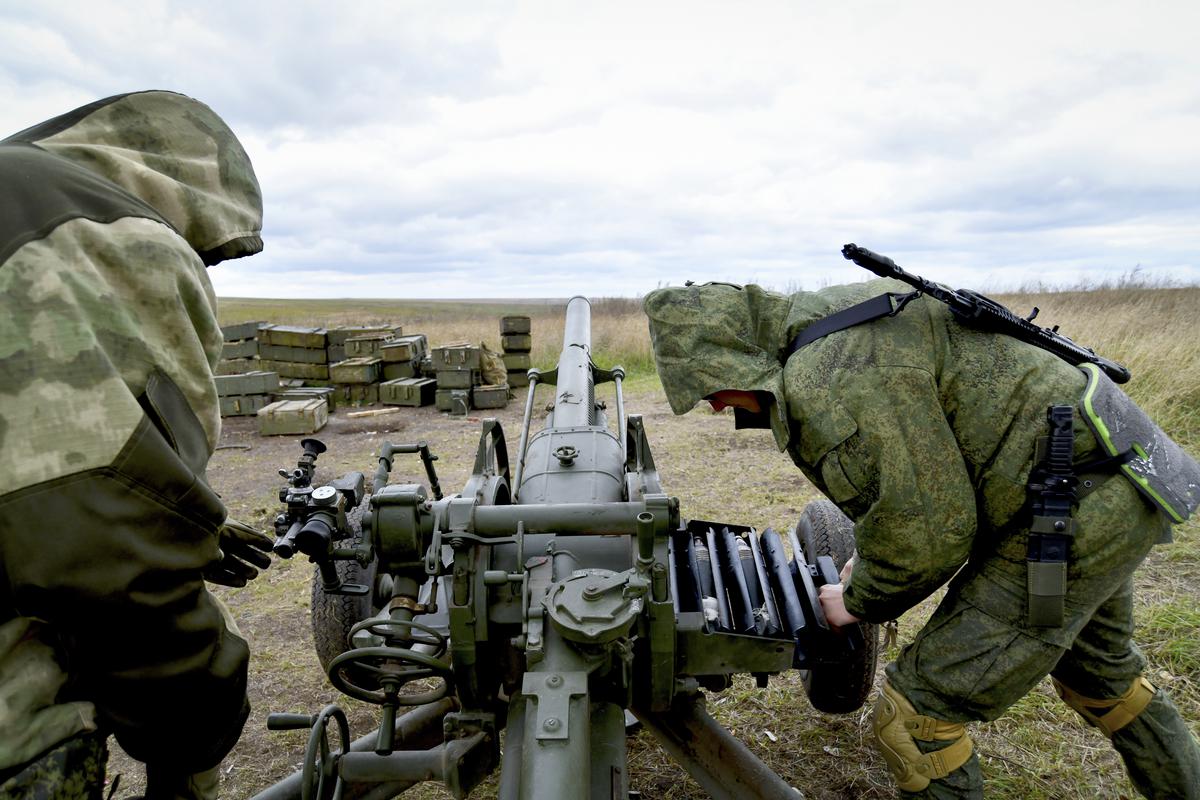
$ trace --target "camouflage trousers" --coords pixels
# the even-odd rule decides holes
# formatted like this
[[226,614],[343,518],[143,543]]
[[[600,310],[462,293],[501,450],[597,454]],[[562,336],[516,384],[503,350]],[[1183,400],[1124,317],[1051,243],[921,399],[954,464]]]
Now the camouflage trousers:
[[[916,638],[887,669],[889,682],[922,714],[952,722],[992,721],[1049,674],[1087,698],[1119,698],[1142,672],[1146,661],[1133,643],[1132,573],[1161,535],[1163,520],[1123,479],[1111,479],[1095,493],[1083,499],[1075,516],[1077,527],[1068,574],[1065,622],[1061,628],[1032,627],[1026,624],[1025,530],[1006,532],[956,577],[942,603]],[[1159,688],[1147,708],[1111,738],[1137,790],[1148,798],[1200,798],[1200,748],[1167,694]],[[907,798],[982,798],[983,780],[977,753],[961,767],[919,793],[902,793]],[[947,744],[917,742],[926,753]]]
[[107,755],[106,734],[93,732],[79,735],[65,741],[45,752],[33,761],[14,772],[0,775],[0,800],[100,800],[103,796]]

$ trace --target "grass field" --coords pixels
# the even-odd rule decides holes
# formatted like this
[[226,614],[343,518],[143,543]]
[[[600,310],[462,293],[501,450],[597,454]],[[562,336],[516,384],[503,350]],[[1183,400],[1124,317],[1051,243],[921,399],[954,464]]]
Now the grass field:
[[[627,401],[632,412],[643,414],[666,491],[679,497],[684,515],[786,529],[816,493],[762,431],[734,432],[730,416],[698,410],[679,418],[670,413],[653,370],[644,318],[633,300],[597,300],[593,306],[593,351],[600,366],[624,365],[630,372]],[[1040,305],[1039,324],[1059,324],[1064,333],[1133,369],[1129,393],[1192,453],[1200,452],[1200,348],[1193,330],[1200,308],[1200,288],[1163,288],[1129,285],[1095,290],[1011,295],[1001,298],[1020,314]],[[264,732],[266,711],[313,711],[338,698],[317,669],[307,622],[309,565],[282,561],[245,590],[222,592],[253,647],[252,698],[255,710],[241,742],[226,763],[224,797],[245,798],[296,768],[304,744],[302,735]],[[808,704],[796,674],[776,678],[765,691],[744,680],[709,701],[710,709],[757,753],[810,799],[893,797],[886,770],[870,743],[869,709],[840,718],[817,714]],[[1118,798],[1135,796],[1107,742],[1058,701],[1045,681],[997,722],[972,729],[992,798]],[[425,333],[433,345],[461,339],[498,345],[498,317],[509,312],[532,316],[535,365],[553,366],[561,341],[563,304],[372,301],[275,301],[227,299],[222,304],[222,323],[258,319],[281,323],[325,324],[388,322],[403,324],[406,333]],[[1200,732],[1200,527],[1194,521],[1177,529],[1175,543],[1156,548],[1137,575],[1137,639],[1149,660],[1148,677],[1171,693],[1196,734]],[[332,451],[324,457],[327,479],[348,469],[370,470],[379,441],[427,438],[438,454],[443,486],[456,491],[469,473],[479,425],[420,409],[396,423],[398,430],[363,427],[323,435]],[[276,507],[274,468],[293,462],[300,449],[293,443],[258,439],[247,424],[228,424],[224,441],[250,449],[224,449],[216,454],[209,473],[234,515],[266,527]],[[630,742],[632,784],[646,797],[689,798],[704,796],[643,732]],[[936,604],[936,595],[900,620],[899,647],[912,638]],[[357,736],[369,730],[374,714],[348,702]],[[514,436],[522,405],[516,401],[497,415]],[[421,787],[411,797],[444,797],[441,789]],[[490,797],[489,783],[472,796]],[[421,480],[415,468],[408,479]]]

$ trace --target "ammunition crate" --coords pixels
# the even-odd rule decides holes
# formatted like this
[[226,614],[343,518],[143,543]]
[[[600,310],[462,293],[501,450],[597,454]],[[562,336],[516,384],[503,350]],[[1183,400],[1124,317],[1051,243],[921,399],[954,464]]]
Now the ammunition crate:
[[490,409],[503,408],[507,405],[509,397],[509,384],[497,384],[493,385],[476,386],[472,391],[471,404],[474,409]]
[[294,400],[282,400],[269,404],[257,412],[261,435],[300,435],[316,433],[325,425],[328,419],[328,406],[324,400],[315,398]]
[[270,395],[240,395],[219,397],[220,416],[224,417],[235,416],[249,416],[254,415],[272,402]]
[[226,342],[223,346],[221,359],[229,359],[250,358],[258,356],[258,342],[254,339],[240,340],[242,341]]
[[242,358],[244,359],[224,360],[219,362],[215,372],[216,375],[226,375],[243,374],[257,370],[261,366],[261,362],[256,358]]
[[385,338],[400,334],[400,326],[380,325],[375,326],[354,326],[331,328],[327,330],[327,343],[329,347],[344,346],[347,340],[353,337],[379,335]]
[[389,363],[385,361],[382,366],[382,379],[386,381],[419,377],[419,371],[417,368],[417,362],[413,361],[400,363]]
[[380,377],[382,361],[379,357],[356,357],[329,366],[330,379],[336,384],[366,384],[377,383]]
[[511,334],[529,334],[532,330],[529,316],[514,316],[503,316],[500,321],[500,332],[502,335]]
[[410,336],[399,337],[382,343],[380,355],[386,363],[403,362],[409,362],[421,359],[425,355],[427,348],[427,341],[424,333]]
[[267,323],[260,321],[251,321],[221,327],[224,342],[234,342],[249,339],[253,339],[257,336],[259,327]]
[[465,415],[469,411],[471,400],[471,389],[449,389],[437,388],[435,395],[435,403],[437,410]]
[[344,345],[329,345],[326,349],[328,359],[328,363],[333,364],[347,359],[347,357]]
[[333,387],[337,406],[357,406],[372,405],[379,402],[379,383],[370,384],[337,384]]
[[440,389],[463,389],[482,384],[481,374],[478,369],[441,369],[435,374]]
[[326,348],[315,348],[259,343],[258,351],[260,358],[275,361],[309,364],[328,364],[328,354]]
[[427,352],[421,359],[417,365],[417,369],[419,374],[426,377],[436,378],[436,371],[433,366],[431,354]]
[[434,402],[437,385],[436,380],[425,378],[405,378],[386,382],[379,384],[379,398],[381,403],[388,405],[410,406],[417,407],[427,405]]
[[440,372],[444,370],[479,370],[481,366],[481,349],[477,346],[463,343],[438,347],[432,350],[432,365],[435,371]]
[[531,350],[532,337],[528,334],[506,334],[501,336],[501,347],[507,353],[527,353]]
[[526,372],[531,366],[531,359],[528,353],[513,352],[513,353],[506,352],[501,356],[505,367],[508,372]]
[[276,400],[292,400],[316,398],[324,400],[328,407],[329,412],[336,410],[336,390],[332,387],[321,387],[310,386],[306,387],[298,387],[285,389],[274,395]]
[[261,344],[324,350],[327,346],[327,332],[325,328],[276,325],[268,325],[259,329],[258,338]]
[[329,369],[327,364],[315,364],[264,360],[259,362],[261,369],[275,372],[282,378],[302,378],[306,380],[329,380]]
[[382,344],[389,338],[390,334],[370,334],[368,335],[356,336],[346,339],[345,344],[346,355],[350,358],[369,357],[379,356]]
[[219,397],[246,395],[265,395],[278,391],[279,387],[278,375],[273,372],[254,371],[245,373],[215,376],[214,379]]
[[528,375],[524,372],[510,372],[507,377],[507,382],[510,388],[520,388],[527,387],[529,383]]

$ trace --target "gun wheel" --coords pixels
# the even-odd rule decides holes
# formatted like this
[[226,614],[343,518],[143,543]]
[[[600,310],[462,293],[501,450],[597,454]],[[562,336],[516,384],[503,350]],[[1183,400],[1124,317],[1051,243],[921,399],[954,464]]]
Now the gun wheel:
[[[323,592],[319,570],[314,569],[311,585],[311,623],[316,653],[323,669],[327,671],[334,659],[351,648],[349,640],[353,627],[358,623],[375,615],[386,601],[387,576],[377,575],[377,559],[364,567],[356,561],[337,561],[334,566],[343,582],[370,585],[373,591],[366,595],[331,595]],[[352,535],[341,542],[342,546],[356,547],[363,543],[362,515],[369,506],[369,496],[346,516]]]
[[[815,709],[828,713],[850,713],[862,707],[872,690],[878,657],[878,625],[862,622],[861,625],[865,647],[850,662],[831,667],[820,667],[800,672],[809,700]],[[855,551],[853,522],[830,501],[823,499],[808,503],[802,513],[795,532],[804,550],[804,557],[811,563],[819,556],[831,556],[839,572]]]

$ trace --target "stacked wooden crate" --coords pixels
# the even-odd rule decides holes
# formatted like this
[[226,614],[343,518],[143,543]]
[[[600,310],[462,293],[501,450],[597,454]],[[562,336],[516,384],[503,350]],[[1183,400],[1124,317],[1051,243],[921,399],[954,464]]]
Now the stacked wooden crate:
[[421,374],[421,364],[428,354],[427,340],[423,334],[397,337],[382,344],[381,353],[384,380],[379,386],[379,399],[383,404],[410,406],[423,406],[435,401],[436,379],[425,377]]
[[435,402],[438,410],[458,414],[465,415],[471,407],[471,396],[473,388],[481,383],[481,371],[482,348],[468,343],[455,343],[434,348],[432,352],[432,365],[436,373],[437,387],[435,394]]
[[329,381],[329,373],[327,345],[327,333],[326,328],[277,325],[265,325],[260,328],[258,333],[259,355],[262,369],[276,372],[281,378],[297,378],[309,383]]
[[263,323],[255,320],[222,327],[222,331],[224,342],[221,359],[217,370],[217,374],[240,374],[254,371],[259,368],[258,359],[259,353],[257,335],[258,329]]
[[271,403],[273,395],[279,391],[279,383],[277,374],[273,372],[254,371],[246,373],[214,376],[219,400],[220,412],[223,417],[232,416],[252,416]]
[[531,321],[529,316],[512,315],[502,317],[500,321],[500,331],[504,365],[508,373],[507,383],[513,387],[524,387],[528,385],[527,371],[531,368],[530,354],[531,346]]
[[315,433],[325,426],[328,419],[328,407],[324,399],[314,398],[280,400],[266,406],[257,412],[261,435],[302,435]]

